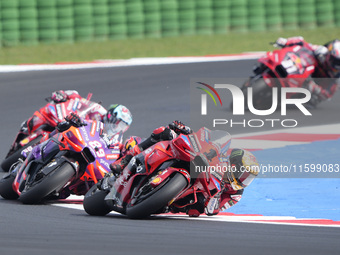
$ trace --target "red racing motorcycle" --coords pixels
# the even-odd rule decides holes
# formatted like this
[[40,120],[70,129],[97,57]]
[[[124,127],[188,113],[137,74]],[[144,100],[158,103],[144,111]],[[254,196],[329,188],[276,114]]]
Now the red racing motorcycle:
[[12,164],[16,162],[21,156],[21,152],[30,148],[39,142],[43,136],[52,132],[56,128],[57,124],[72,112],[76,113],[80,116],[86,119],[96,119],[98,113],[105,114],[106,111],[104,107],[97,103],[90,101],[92,94],[89,92],[87,99],[83,98],[78,98],[55,104],[50,98],[46,98],[47,104],[37,111],[35,111],[28,124],[32,123],[30,135],[21,128],[15,138],[11,148],[2,162],[1,167],[4,171],[8,172]]
[[[244,84],[241,88],[245,96],[248,95],[248,88],[251,87],[252,89],[253,107],[257,109],[269,109],[272,105],[272,88],[277,87],[277,88],[288,87],[303,87],[307,78],[311,76],[318,64],[313,53],[312,47],[311,49],[307,44],[302,46],[298,45],[287,47],[269,52],[258,60],[258,64],[254,68],[254,76],[251,76]],[[299,94],[289,93],[287,97],[299,97]],[[232,109],[233,103],[232,102],[231,107]],[[246,105],[246,109],[248,109],[247,104]]]
[[91,215],[106,215],[112,210],[128,216],[130,218],[145,218],[152,214],[157,214],[167,212],[178,212],[199,202],[198,198],[204,197],[206,201],[222,191],[224,185],[222,168],[227,166],[227,153],[231,140],[229,133],[225,131],[211,131],[206,128],[202,128],[195,133],[186,135],[182,134],[170,141],[162,141],[157,143],[133,158],[118,177],[108,175],[89,190],[84,197],[83,205],[86,212]]

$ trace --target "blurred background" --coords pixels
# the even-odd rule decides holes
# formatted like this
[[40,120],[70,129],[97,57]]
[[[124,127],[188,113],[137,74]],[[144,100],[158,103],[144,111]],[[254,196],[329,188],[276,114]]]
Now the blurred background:
[[278,36],[289,36],[302,35],[310,43],[321,44],[340,36],[340,0],[0,0],[0,64],[37,63],[46,63],[74,61],[91,61],[97,59],[113,59],[137,57],[157,57],[170,56],[226,54],[250,51],[270,50],[269,42],[275,41]]

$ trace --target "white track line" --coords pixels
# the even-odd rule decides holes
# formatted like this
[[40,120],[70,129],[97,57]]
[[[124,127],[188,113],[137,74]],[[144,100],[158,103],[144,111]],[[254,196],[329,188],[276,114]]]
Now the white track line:
[[226,61],[245,60],[257,59],[262,56],[265,52],[255,52],[253,53],[246,53],[235,55],[212,56],[194,57],[177,57],[155,58],[133,58],[125,60],[100,60],[87,63],[78,63],[48,64],[17,65],[0,65],[0,73],[17,72],[33,71],[54,70],[65,70],[80,69],[97,68],[120,67],[134,66],[151,65],[179,64],[191,63],[212,62]]
[[[199,217],[189,217],[188,215],[166,214],[161,215],[157,215],[154,217],[160,217],[172,219],[191,220],[207,221],[230,222],[246,223],[267,224],[285,225],[300,226],[326,227],[340,227],[340,225],[334,225],[303,223],[298,222],[297,224],[292,221],[299,220],[309,220],[316,221],[319,219],[297,219],[296,217],[288,216],[254,216],[250,215],[238,216],[239,215],[231,216],[223,215],[207,216],[203,215]],[[50,205],[57,206],[67,208],[80,210],[84,210],[82,204],[63,204],[53,203]],[[286,220],[292,222],[275,222],[275,220]],[[115,215],[122,215],[116,212],[111,212],[108,214]]]

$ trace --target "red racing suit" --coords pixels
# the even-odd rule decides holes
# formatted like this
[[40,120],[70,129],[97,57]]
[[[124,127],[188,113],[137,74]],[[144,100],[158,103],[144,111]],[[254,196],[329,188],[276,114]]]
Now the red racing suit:
[[[287,47],[295,45],[299,45],[307,48],[313,51],[315,57],[319,65],[315,67],[315,70],[308,82],[307,87],[311,92],[312,94],[316,96],[317,103],[324,100],[330,99],[334,94],[339,87],[340,81],[339,73],[333,73],[327,65],[326,57],[328,53],[328,48],[329,43],[322,45],[316,45],[306,42],[303,37],[299,36],[297,37],[291,37],[286,39],[284,38],[280,38],[276,41],[276,45],[282,47]],[[327,79],[319,79],[321,78],[329,78]]]
[[[206,199],[202,196],[198,198],[198,202],[193,205],[180,209],[176,208],[169,209],[174,213],[183,212],[187,213],[190,217],[198,217],[200,214],[205,213],[210,216],[218,214],[219,212],[227,209],[233,206],[239,202],[242,196],[244,189],[239,188],[235,190],[232,185],[226,182],[225,181],[225,186],[221,193],[219,193],[210,199]],[[124,168],[128,164],[132,157],[140,153],[159,141],[170,140],[175,139],[182,129],[185,133],[187,129],[191,133],[191,129],[184,125],[176,132],[168,127],[160,127],[154,130],[150,137],[149,137],[142,142],[139,137],[131,137],[125,142],[121,157],[110,166],[112,171],[116,174],[120,174],[120,173]],[[239,163],[240,165],[244,165],[242,158]],[[256,161],[255,157],[252,155],[255,161]]]
[[[46,106],[44,106],[34,113],[32,117],[31,117],[26,121],[22,124],[21,130],[28,135],[32,134],[34,132],[42,125],[46,123],[45,119],[41,113],[47,112],[46,111]],[[81,100],[87,100],[83,98],[82,98],[77,91],[73,90],[68,90],[64,91],[60,90],[61,91],[54,92],[52,93],[52,97],[48,99],[54,103],[57,104],[62,103],[66,101],[78,99]],[[94,111],[92,111],[88,114],[87,118],[89,119],[93,119],[102,120],[103,117],[106,113],[106,111],[102,106]],[[62,94],[63,98],[59,101],[54,97],[53,97],[55,93]]]

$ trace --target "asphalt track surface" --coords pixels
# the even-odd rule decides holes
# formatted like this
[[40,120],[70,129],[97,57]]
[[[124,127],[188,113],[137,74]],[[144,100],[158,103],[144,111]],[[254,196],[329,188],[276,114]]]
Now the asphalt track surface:
[[[0,199],[0,254],[74,254],[217,254],[331,254],[338,253],[340,249],[340,228],[299,226],[288,226],[268,224],[238,223],[168,219],[154,217],[144,220],[129,220],[123,216],[111,215],[104,217],[91,217],[82,211],[43,204],[30,206],[18,202]],[[44,104],[43,98],[49,96],[52,91],[60,89],[77,89],[83,97],[89,92],[93,93],[93,100],[102,102],[105,107],[114,102],[128,106],[134,117],[133,124],[126,135],[148,136],[154,128],[169,123],[176,118],[190,124],[189,84],[191,78],[222,78],[226,77],[245,78],[251,74],[251,69],[255,61],[246,61],[220,62],[172,65],[104,68],[81,70],[49,71],[40,71],[0,74],[0,113],[1,127],[0,136],[1,142],[0,157],[3,158],[16,133],[21,122]],[[338,93],[333,100],[322,105],[317,109],[312,111],[313,116],[309,118],[301,117],[301,112],[296,110],[289,113],[291,118],[299,118],[299,126],[304,126],[335,123],[339,121],[339,106],[340,94]],[[233,134],[267,130],[272,128],[264,127],[258,130],[250,128],[231,128],[229,133]],[[272,117],[280,117],[279,113],[275,113]],[[229,117],[228,109],[224,109]]]

